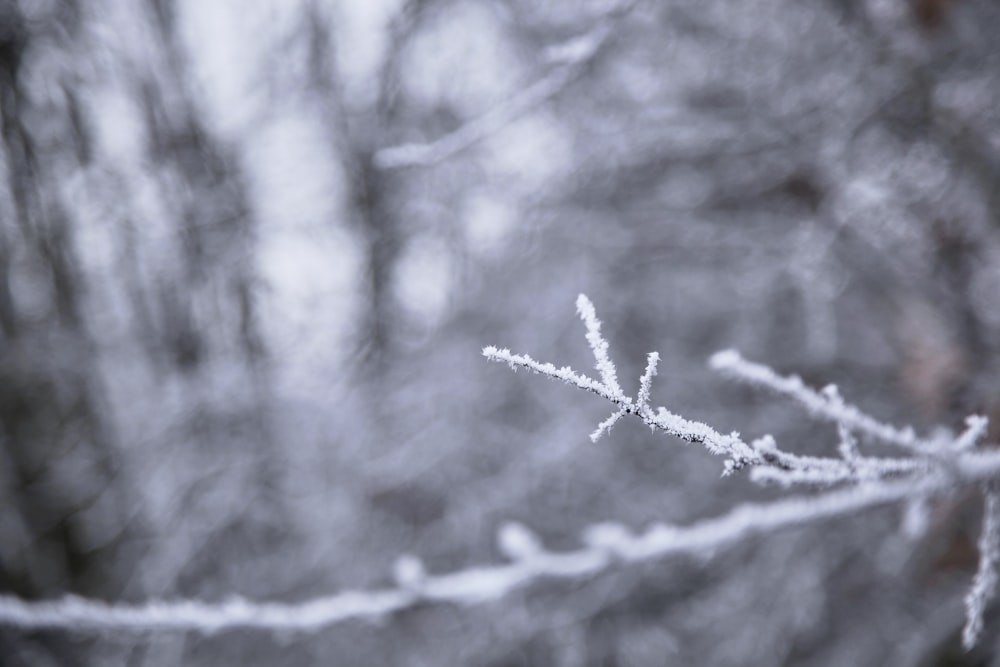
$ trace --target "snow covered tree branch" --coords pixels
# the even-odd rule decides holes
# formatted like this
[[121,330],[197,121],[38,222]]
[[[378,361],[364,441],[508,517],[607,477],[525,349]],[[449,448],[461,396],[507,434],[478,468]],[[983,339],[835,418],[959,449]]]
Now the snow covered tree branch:
[[[907,501],[908,514],[919,509],[930,494],[951,492],[959,487],[985,483],[985,508],[979,548],[981,562],[966,600],[967,616],[962,645],[971,650],[981,632],[985,608],[997,584],[997,562],[1000,558],[1000,498],[996,486],[1000,453],[994,448],[975,450],[976,444],[985,436],[988,422],[984,416],[968,416],[965,430],[954,438],[919,439],[911,428],[900,428],[881,422],[845,401],[834,384],[815,391],[796,376],[782,376],[766,366],[748,361],[731,349],[714,354],[709,361],[710,367],[733,379],[769,389],[802,405],[813,417],[837,424],[840,440],[837,456],[803,456],[780,448],[771,434],[747,444],[738,433],[723,434],[705,424],[688,420],[662,407],[654,408],[649,404],[652,378],[656,375],[660,356],[650,353],[634,399],[622,390],[592,303],[582,293],[576,301],[600,379],[595,379],[567,367],[560,368],[491,345],[482,352],[489,359],[543,374],[599,395],[613,404],[616,410],[590,436],[595,442],[625,415],[635,415],[648,426],[688,442],[701,444],[712,453],[725,457],[724,476],[749,467],[751,479],[759,483],[837,489],[816,495],[795,496],[767,505],[749,505],[737,508],[724,518],[706,521],[677,532],[662,532],[663,539],[671,543],[699,544],[706,548],[737,540],[747,534],[797,524],[804,524],[890,502]],[[861,455],[856,436],[898,448],[901,456],[879,457]]]
[[[713,356],[711,365],[735,378],[767,387],[802,404],[815,416],[837,423],[840,440],[836,456],[803,456],[780,448],[769,435],[747,443],[736,433],[724,434],[649,403],[660,355],[650,353],[634,398],[624,393],[592,303],[582,294],[577,302],[599,379],[491,346],[482,351],[487,358],[555,378],[599,396],[613,404],[614,411],[591,436],[596,441],[618,420],[631,414],[653,429],[699,445],[725,458],[724,475],[746,468],[756,482],[809,487],[815,491],[764,503],[743,503],[723,515],[684,526],[656,523],[638,532],[619,522],[596,524],[582,531],[579,548],[560,551],[548,549],[541,538],[524,525],[509,522],[498,529],[496,540],[506,562],[482,565],[444,574],[431,574],[419,558],[407,554],[396,560],[392,585],[375,590],[349,590],[299,602],[257,602],[235,597],[215,604],[190,600],[153,600],[139,604],[113,603],[70,596],[45,602],[0,595],[0,624],[26,629],[55,628],[73,632],[148,631],[188,631],[207,635],[236,628],[309,633],[352,619],[377,620],[422,603],[473,605],[491,602],[540,579],[571,580],[590,578],[617,566],[678,555],[704,555],[753,536],[897,503],[907,503],[908,514],[919,509],[928,497],[952,492],[961,487],[983,487],[985,500],[979,567],[965,601],[967,616],[962,645],[971,649],[982,631],[984,611],[995,590],[1000,553],[1000,450],[973,447],[985,434],[986,418],[969,417],[966,430],[951,440],[920,440],[911,431],[884,424],[843,401],[833,386],[816,392],[794,377],[783,377],[766,367],[747,362],[731,351]],[[898,446],[899,457],[863,456],[858,437]]]

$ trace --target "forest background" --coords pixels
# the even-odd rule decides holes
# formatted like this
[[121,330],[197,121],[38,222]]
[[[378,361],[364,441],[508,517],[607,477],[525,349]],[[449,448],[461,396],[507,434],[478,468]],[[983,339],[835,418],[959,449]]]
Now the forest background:
[[[586,526],[611,520],[639,528],[658,521],[687,524],[778,492],[720,475],[719,460],[626,420],[595,445],[587,436],[608,414],[600,400],[485,362],[481,349],[492,343],[582,369],[593,364],[572,306],[581,291],[596,303],[622,377],[639,379],[651,349],[661,353],[654,400],[681,414],[754,437],[768,432],[804,455],[836,450],[837,435],[778,399],[725,382],[705,368],[712,352],[731,347],[819,387],[831,382],[870,413],[928,434],[961,430],[969,413],[1000,419],[1000,7],[990,0],[632,1],[427,0],[252,2],[3,0],[0,11],[0,589],[27,601],[74,594],[118,603],[161,599],[298,601],[347,589],[386,586],[400,554],[417,554],[433,573],[500,560],[495,533],[508,520],[528,526],[552,549],[575,549]],[[934,500],[922,531],[901,531],[898,506],[757,538],[701,559],[665,559],[572,582],[543,582],[472,608],[425,604],[374,623],[354,620],[290,639],[257,630],[95,634],[0,627],[0,652],[7,664],[663,665],[841,665],[990,664],[997,654],[997,614],[987,612],[984,640],[971,654],[961,651],[962,597],[976,569],[980,502],[968,492]]]

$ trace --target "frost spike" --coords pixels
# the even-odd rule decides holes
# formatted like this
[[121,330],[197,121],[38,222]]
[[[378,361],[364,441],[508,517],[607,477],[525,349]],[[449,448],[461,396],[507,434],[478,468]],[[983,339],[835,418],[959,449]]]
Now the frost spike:
[[601,321],[597,318],[594,306],[587,296],[581,293],[578,297],[576,302],[577,310],[586,327],[587,332],[586,337],[595,357],[595,366],[599,373],[603,383],[613,395],[624,397],[624,393],[618,383],[616,369],[608,355],[608,343],[601,333]]

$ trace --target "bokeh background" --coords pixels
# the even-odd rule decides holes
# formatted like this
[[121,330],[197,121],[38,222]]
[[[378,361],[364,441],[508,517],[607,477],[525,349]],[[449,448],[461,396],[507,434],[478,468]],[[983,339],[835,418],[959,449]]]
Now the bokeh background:
[[[721,381],[705,369],[706,356],[728,346],[820,386],[830,382],[877,417],[921,430],[958,429],[969,412],[1000,418],[1000,5],[990,0],[523,1],[519,0],[2,0],[0,15],[0,589],[32,600],[72,593],[118,602],[162,598],[299,600],[348,588],[391,585],[392,564],[401,553],[417,553],[434,573],[499,560],[495,531],[508,518],[531,526],[551,548],[573,548],[586,525],[614,519],[640,529],[654,521],[689,522],[780,493],[721,476],[719,459],[624,420],[597,445],[586,437],[610,410],[593,396],[483,360],[480,348],[491,343],[586,371],[593,363],[573,307],[580,291],[594,299],[622,377],[638,379],[648,350],[662,355],[654,402],[751,438],[770,432],[794,452],[829,452],[836,434],[777,399]],[[7,665],[887,665],[981,665],[996,660],[998,620],[990,611],[982,647],[961,653],[962,595],[975,569],[977,504],[959,495],[934,501],[923,530],[903,530],[898,507],[763,537],[702,559],[669,559],[573,583],[543,583],[479,607],[423,606],[375,623],[349,622],[306,636],[235,630],[207,638],[180,633],[86,635],[0,628],[0,663]]]

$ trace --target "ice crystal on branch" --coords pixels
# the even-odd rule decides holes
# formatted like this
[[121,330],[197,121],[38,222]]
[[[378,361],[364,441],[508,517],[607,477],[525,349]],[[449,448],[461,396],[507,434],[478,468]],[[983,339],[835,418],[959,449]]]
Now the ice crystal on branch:
[[595,308],[589,299],[581,293],[576,302],[577,310],[587,329],[586,337],[594,354],[596,362],[595,367],[599,371],[602,382],[606,388],[617,396],[623,396],[622,390],[618,383],[616,369],[608,355],[608,343],[601,334],[601,323],[596,316]]

